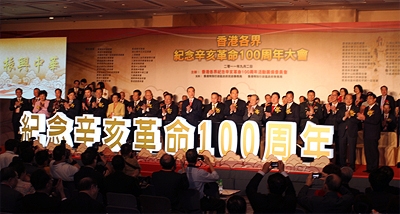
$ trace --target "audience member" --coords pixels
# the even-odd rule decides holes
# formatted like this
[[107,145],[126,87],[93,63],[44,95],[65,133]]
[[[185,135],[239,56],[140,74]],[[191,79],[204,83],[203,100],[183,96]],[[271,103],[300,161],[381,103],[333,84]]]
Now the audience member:
[[366,195],[362,194],[355,197],[353,206],[353,210],[351,210],[355,213],[372,213],[372,203],[368,197]]
[[[61,180],[52,180],[50,176],[42,169],[38,169],[38,170],[31,174],[31,183],[35,190],[35,194],[29,194],[23,197],[19,204],[19,211],[25,213],[55,213],[61,211],[60,207],[61,201],[66,199],[63,185]],[[53,187],[53,181],[55,185],[55,193],[58,195],[54,196],[52,195]]]
[[349,185],[350,180],[351,180],[353,175],[353,171],[352,168],[348,167],[342,167],[341,170],[341,176],[342,186],[343,186],[349,190],[353,195],[355,197],[361,194],[362,194],[358,189],[352,188]]
[[[56,179],[60,179],[64,181],[73,181],[74,179],[74,174],[79,171],[80,166],[76,163],[77,162],[72,160],[72,158],[68,153],[66,149],[62,146],[56,146],[54,150],[53,151],[53,159],[55,159],[50,162],[50,172],[53,178]],[[69,163],[66,162],[66,159],[68,159]]]
[[96,200],[99,190],[97,185],[94,180],[89,177],[86,177],[81,179],[78,185],[78,190],[79,192],[77,196],[66,200],[62,205],[62,209],[64,212],[75,213],[106,213],[104,205]]
[[30,181],[30,179],[26,172],[25,166],[21,160],[17,158],[14,158],[12,162],[10,163],[9,167],[11,167],[17,172],[18,178],[18,182],[15,188],[15,190],[19,191],[22,195],[30,194],[34,193],[34,189],[29,181]]
[[246,188],[246,194],[253,209],[255,213],[266,213],[270,212],[275,213],[285,213],[294,212],[296,208],[296,195],[295,190],[291,181],[288,175],[284,170],[284,165],[282,161],[279,161],[278,164],[279,173],[272,174],[268,178],[268,184],[269,194],[265,195],[257,192],[259,184],[264,176],[272,169],[271,162],[266,162],[263,167],[250,181]]
[[46,171],[46,173],[50,175],[50,169],[49,165],[50,161],[49,154],[47,150],[42,150],[37,152],[36,151],[35,157],[35,161],[38,166],[39,169],[42,169]]
[[138,180],[134,177],[126,175],[123,171],[123,170],[125,166],[125,162],[123,157],[119,155],[117,155],[113,157],[112,161],[112,165],[114,169],[114,172],[109,175],[105,178],[105,191],[108,192],[120,193],[131,194],[135,196],[138,200],[141,190],[140,189]]
[[387,207],[390,201],[395,195],[388,191],[390,190],[389,185],[388,174],[383,170],[379,169],[373,170],[370,174],[368,178],[371,186],[371,190],[366,190],[366,195],[372,203],[372,208],[378,212],[383,213],[387,211]]
[[16,155],[18,141],[14,139],[10,139],[5,142],[5,149],[6,151],[4,153],[0,154],[0,169],[4,168],[9,166],[9,165],[12,161],[13,157],[18,156],[17,153]]
[[233,214],[244,214],[246,213],[247,205],[245,200],[243,197],[236,195],[231,197],[230,197],[227,202],[227,207],[228,213]]
[[3,212],[7,212],[12,213],[16,211],[17,205],[17,201],[21,199],[24,196],[19,192],[18,192],[15,188],[18,182],[18,178],[17,174],[13,168],[11,167],[6,167],[1,169],[0,174],[1,185],[0,192],[0,199],[1,197],[0,206],[0,211]]
[[312,174],[309,174],[305,184],[298,194],[298,200],[299,204],[308,210],[314,213],[342,213],[350,211],[353,200],[353,196],[350,191],[341,185],[341,179],[338,175],[334,174],[329,175],[325,178],[324,187],[325,196],[316,196],[318,195],[309,196],[308,193],[311,185],[312,187],[313,179]]
[[120,152],[123,157],[125,161],[125,164],[124,173],[130,176],[137,177],[141,174],[140,173],[141,168],[136,158],[133,154],[134,153],[132,150],[132,144],[129,144],[127,143],[121,146],[121,150]]
[[176,166],[176,162],[173,156],[168,154],[164,154],[160,159],[160,163],[162,170],[152,173],[152,183],[155,188],[155,195],[160,196],[167,197],[171,202],[171,206],[173,210],[180,210],[179,202],[182,200],[182,191],[189,189],[189,184],[188,179],[185,172],[182,174],[175,172]]
[[[89,149],[86,150],[86,151],[81,154],[81,159],[82,163],[84,166],[79,169],[79,171],[74,174],[74,181],[76,188],[82,178],[89,177],[98,185],[100,192],[104,192],[104,175],[96,170],[95,168],[97,164],[97,157],[98,157],[97,153]],[[103,162],[107,162],[104,156],[100,156],[104,159]]]
[[29,176],[30,175],[39,168],[33,163],[33,162],[35,154],[33,149],[31,147],[22,150],[19,156],[23,162],[24,166],[25,166],[26,172]]
[[204,211],[217,211],[217,213],[225,213],[225,201],[211,197],[204,194],[204,185],[210,182],[215,182],[219,179],[219,175],[215,170],[207,156],[204,156],[204,163],[208,165],[211,173],[207,172],[203,169],[199,169],[196,165],[198,159],[198,155],[196,149],[189,149],[186,153],[186,159],[188,163],[188,166],[186,170],[189,183],[189,188],[198,190],[200,194],[200,198],[201,209]]

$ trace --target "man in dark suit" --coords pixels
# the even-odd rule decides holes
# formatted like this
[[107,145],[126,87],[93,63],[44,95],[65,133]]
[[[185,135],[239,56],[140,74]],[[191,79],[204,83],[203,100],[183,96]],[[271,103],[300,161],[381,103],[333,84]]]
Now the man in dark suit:
[[40,100],[39,96],[40,90],[39,88],[34,88],[33,92],[34,96],[34,97],[29,100],[30,106],[30,110],[32,111],[35,106],[36,102]]
[[160,164],[162,168],[159,172],[153,172],[152,177],[152,183],[155,189],[155,195],[158,196],[166,197],[170,200],[172,209],[175,210],[181,210],[181,206],[180,202],[182,199],[183,192],[189,188],[189,182],[185,172],[181,174],[176,172],[175,173],[176,165],[176,161],[173,156],[168,154],[164,154],[160,160]]
[[247,107],[244,114],[243,119],[245,121],[250,120],[255,121],[258,125],[258,130],[260,133],[260,148],[259,153],[260,159],[264,153],[265,145],[265,132],[263,120],[264,116],[264,108],[258,105],[259,100],[258,96],[254,94],[253,96],[252,94],[247,104]]
[[128,118],[133,119],[139,116],[139,113],[138,113],[141,108],[142,104],[143,106],[143,101],[141,101],[141,94],[142,94],[140,90],[137,89],[133,91],[132,100],[128,105],[127,112],[128,110]]
[[333,142],[335,145],[334,149],[335,159],[336,164],[339,165],[340,163],[340,148],[338,132],[338,122],[339,122],[341,118],[337,114],[339,110],[344,104],[345,103],[340,103],[338,102],[339,92],[338,90],[333,90],[330,96],[330,98],[329,103],[325,103],[325,109],[324,113],[325,125],[329,125],[334,126],[334,129]]
[[376,101],[380,107],[382,114],[383,112],[383,108],[385,104],[389,104],[391,110],[390,111],[393,115],[395,108],[395,101],[393,97],[394,96],[388,95],[388,90],[387,86],[381,86],[380,91],[381,89],[381,95],[377,97],[377,99]]
[[65,104],[66,100],[62,99],[62,90],[58,88],[56,89],[55,90],[55,99],[52,99],[49,104],[47,112],[48,111],[51,115],[51,116],[55,115],[58,112],[63,112],[64,110],[64,102]]
[[96,98],[92,96],[92,89],[89,87],[87,87],[84,92],[85,96],[82,100],[82,113],[85,114],[93,114],[93,108],[92,103],[96,103]]
[[291,181],[288,175],[284,170],[284,165],[282,161],[278,161],[278,165],[279,173],[272,174],[268,178],[268,184],[269,194],[265,195],[257,192],[259,184],[265,175],[272,169],[271,162],[266,162],[261,170],[251,179],[246,188],[246,194],[253,209],[255,213],[294,213],[296,208],[296,195],[295,190]]
[[392,112],[391,114],[391,109],[390,104],[386,103],[385,105],[384,103],[382,118],[381,116],[382,124],[382,132],[395,132],[396,128],[396,118],[394,114]]
[[264,113],[266,111],[266,107],[270,105],[271,105],[271,95],[270,94],[266,94],[265,97],[264,96],[266,102],[262,104],[261,103],[261,107],[263,107]]
[[122,171],[125,167],[126,163],[124,159],[121,155],[115,155],[112,160],[112,164],[114,171],[113,173],[106,177],[105,178],[105,188],[106,192],[121,193],[134,195],[137,199],[137,202],[141,193],[141,190],[139,186],[139,181],[135,177],[127,175]]
[[224,114],[227,120],[231,120],[237,124],[235,125],[241,126],[243,122],[243,118],[246,108],[246,102],[238,98],[239,92],[237,88],[233,86],[230,90],[230,92],[231,100],[227,100],[224,104],[225,104]]
[[89,177],[84,177],[86,178],[81,179],[78,185],[78,193],[75,197],[65,200],[62,204],[62,209],[60,210],[70,213],[106,213],[104,205],[96,200],[99,190],[96,183],[93,179]]
[[319,196],[308,193],[311,191],[311,187],[314,179],[310,173],[305,184],[298,194],[298,201],[301,206],[314,213],[328,213],[326,212],[335,213],[346,213],[350,212],[353,199],[354,198],[350,191],[341,185],[341,178],[335,174],[331,174],[326,177],[323,188],[325,193],[323,196]]
[[[339,162],[341,167],[346,166],[346,157],[349,153],[348,159],[351,167],[354,171],[355,169],[356,149],[356,145],[358,133],[358,127],[359,121],[357,118],[357,113],[359,112],[359,108],[353,104],[353,98],[351,94],[347,94],[344,99],[344,104],[339,109],[337,113],[339,119],[338,124],[338,135],[339,139],[338,143],[340,144],[339,148],[340,158]],[[350,149],[348,152],[346,148]]]
[[1,179],[0,198],[1,196],[0,205],[0,211],[3,212],[10,213],[14,213],[17,209],[17,203],[23,196],[21,193],[14,189],[17,185],[18,181],[18,175],[15,170],[11,167],[6,167],[2,169],[1,170]]
[[138,116],[141,117],[141,116],[148,117],[157,117],[158,115],[159,107],[159,103],[157,100],[153,99],[153,95],[151,90],[146,90],[145,93],[145,98],[141,106],[141,110],[138,111]]
[[68,95],[68,102],[65,102],[63,111],[66,116],[73,120],[75,120],[75,117],[80,115],[81,113],[81,108],[82,106],[81,101],[76,99],[74,91],[70,91]]
[[163,140],[163,144],[164,146],[165,138],[165,132],[164,127],[174,121],[177,116],[179,111],[178,107],[172,100],[172,94],[168,93],[167,92],[164,96],[164,104],[161,108],[160,106],[161,111],[159,112],[159,116],[162,120],[162,125],[161,132]]
[[31,108],[28,100],[22,97],[23,91],[21,88],[17,88],[15,91],[16,97],[10,101],[9,110],[13,112],[12,115],[12,120],[14,135],[14,139],[17,139],[20,126],[21,126],[20,121],[20,119],[24,111],[30,111]]
[[285,117],[285,121],[289,121],[294,122],[298,125],[296,126],[299,127],[300,119],[300,106],[296,103],[293,101],[294,95],[295,94],[291,91],[288,91],[286,94],[287,103],[284,107]]
[[80,81],[78,80],[74,80],[74,87],[73,87],[69,89],[68,90],[68,95],[71,91],[75,92],[76,96],[76,99],[81,100],[83,99],[84,95],[84,90],[78,86],[80,86]]
[[215,153],[215,157],[220,157],[218,143],[218,135],[219,127],[220,123],[224,120],[224,113],[223,113],[225,106],[223,103],[219,103],[218,101],[219,97],[219,94],[215,92],[214,91],[211,95],[211,103],[207,105],[205,105],[203,112],[203,119],[206,120],[211,120],[212,122],[212,146],[216,152]]
[[197,127],[202,118],[202,105],[201,101],[195,98],[195,91],[194,87],[191,86],[187,88],[187,91],[188,99],[182,102],[182,117],[186,119],[188,123],[195,127],[196,128],[194,136],[194,145],[195,147],[199,146],[198,128]]
[[[232,120],[236,124],[238,132],[237,131],[238,138],[236,139],[240,139],[240,132],[243,122],[243,117],[245,113],[246,107],[246,102],[238,98],[239,92],[237,88],[233,86],[230,90],[230,92],[231,100],[227,100],[224,104],[225,104],[224,113],[226,120]],[[241,150],[240,146],[237,146],[237,149],[236,154],[241,155]]]
[[319,124],[319,120],[323,118],[322,109],[322,107],[318,103],[314,101],[315,97],[315,93],[312,89],[307,92],[307,101],[300,104],[300,131],[301,133],[304,129],[308,120],[316,124]]
[[285,112],[283,106],[282,107],[279,103],[280,95],[278,92],[274,92],[271,96],[271,105],[270,105],[266,107],[266,111],[264,112],[265,116],[263,119],[264,119],[264,123],[266,123],[270,121],[283,121],[285,117]]
[[378,145],[380,137],[381,127],[381,113],[380,109],[379,104],[376,103],[376,95],[372,93],[368,93],[367,102],[369,106],[365,108],[364,113],[358,113],[357,118],[358,119],[364,122],[364,129],[363,134],[365,155],[367,164],[367,169],[363,172],[367,172],[369,173],[373,170],[377,169],[379,165],[379,154]]
[[93,102],[91,103],[93,111],[93,116],[97,117],[106,118],[106,114],[109,103],[110,102],[102,97],[103,93],[103,91],[101,88],[97,88],[95,94],[96,95],[95,102]]
[[119,101],[120,103],[124,104],[125,108],[125,114],[124,118],[128,118],[128,112],[129,114],[128,109],[129,104],[130,104],[128,100],[125,99],[125,92],[123,91],[121,91],[120,94],[121,97]]
[[[35,190],[35,194],[29,194],[23,197],[19,204],[19,212],[26,213],[57,213],[64,210],[60,210],[61,200],[66,200],[63,184],[61,180],[52,180],[50,176],[43,169],[39,169],[33,173],[30,178],[30,181]],[[53,181],[56,185],[54,186],[57,194],[60,196],[58,197],[50,197],[53,189]]]

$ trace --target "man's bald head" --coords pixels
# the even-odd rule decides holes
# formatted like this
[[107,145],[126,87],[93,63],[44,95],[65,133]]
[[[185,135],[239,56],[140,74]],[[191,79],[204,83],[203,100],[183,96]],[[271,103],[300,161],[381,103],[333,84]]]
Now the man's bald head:
[[327,176],[325,180],[325,183],[327,190],[335,192],[338,192],[341,185],[341,179],[338,175],[334,174],[331,174]]

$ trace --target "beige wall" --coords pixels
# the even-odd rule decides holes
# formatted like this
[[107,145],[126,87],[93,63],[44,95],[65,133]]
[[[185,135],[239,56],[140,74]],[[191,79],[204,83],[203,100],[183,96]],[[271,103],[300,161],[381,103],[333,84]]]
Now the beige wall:
[[26,23],[4,24],[0,25],[0,31],[25,31],[48,30],[94,29],[123,28],[158,27],[198,26],[229,25],[262,24],[278,24],[301,23],[317,23],[352,22],[394,21],[400,21],[400,10],[374,11],[359,11],[352,9],[343,9],[341,10],[298,10],[276,11],[241,12],[219,13],[195,14],[191,14],[168,16],[154,16],[153,18],[143,19],[102,20],[100,21],[74,21],[56,22],[49,20],[45,22],[35,23]]

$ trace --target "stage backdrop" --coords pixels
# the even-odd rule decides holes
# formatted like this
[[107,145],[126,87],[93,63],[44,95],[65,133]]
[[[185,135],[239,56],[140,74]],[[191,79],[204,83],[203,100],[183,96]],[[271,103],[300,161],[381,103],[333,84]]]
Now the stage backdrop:
[[289,90],[294,90],[296,100],[299,95],[306,95],[307,90],[312,89],[316,91],[316,96],[325,100],[332,90],[347,87],[351,93],[355,84],[360,84],[367,90],[380,94],[380,86],[387,85],[391,94],[398,98],[400,74],[400,22],[385,22],[383,23],[366,23],[310,24],[231,26],[224,26],[153,29],[120,29],[113,32],[109,30],[92,31],[98,42],[85,42],[89,36],[85,33],[80,34],[84,37],[68,43],[67,68],[67,86],[72,86],[73,80],[84,78],[94,82],[104,81],[108,90],[124,91],[131,95],[134,89],[151,89],[156,97],[161,96],[163,91],[168,91],[179,96],[186,94],[187,86],[195,86],[197,95],[204,95],[207,99],[214,90],[226,96],[232,86],[238,87],[242,100],[249,94],[255,93],[261,96],[277,91],[282,94]]

